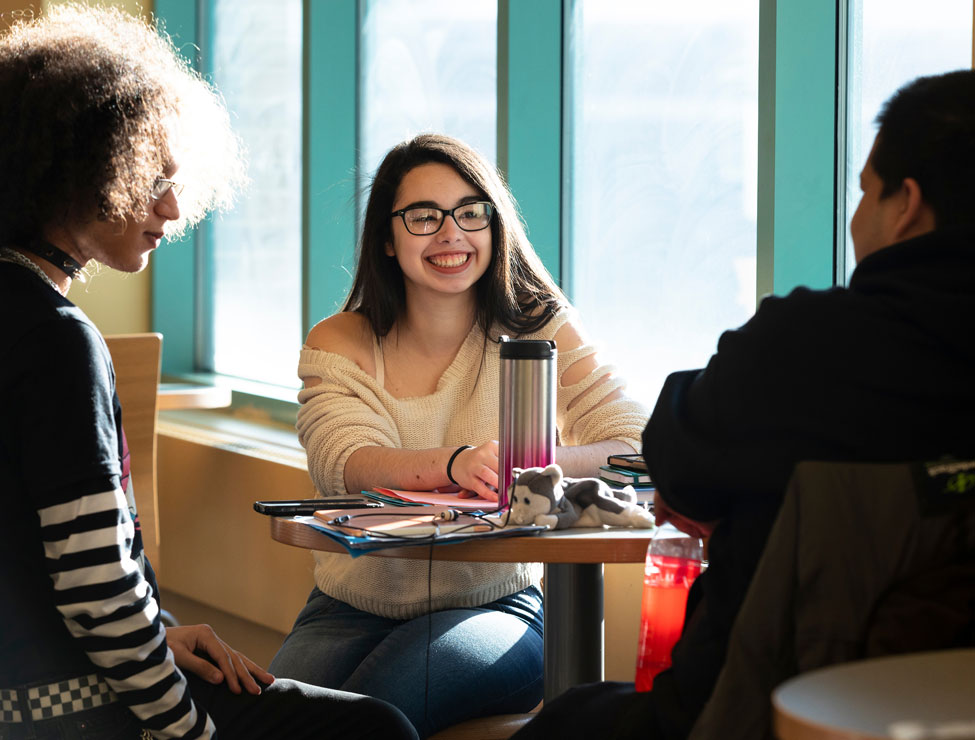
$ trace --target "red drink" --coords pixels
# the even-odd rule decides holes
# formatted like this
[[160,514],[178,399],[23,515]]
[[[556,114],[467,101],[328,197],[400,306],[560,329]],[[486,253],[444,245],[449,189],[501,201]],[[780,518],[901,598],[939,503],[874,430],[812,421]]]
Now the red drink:
[[683,625],[689,588],[702,569],[701,561],[693,558],[655,555],[648,555],[645,572],[636,674],[636,691],[650,691],[655,676],[671,665],[671,652],[680,635]]

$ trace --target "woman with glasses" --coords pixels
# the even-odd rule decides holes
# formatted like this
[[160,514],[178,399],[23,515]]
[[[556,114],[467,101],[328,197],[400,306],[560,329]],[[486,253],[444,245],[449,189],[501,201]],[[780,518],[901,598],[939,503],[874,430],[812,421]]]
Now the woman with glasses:
[[[313,481],[323,496],[353,493],[379,486],[410,490],[463,490],[494,500],[498,483],[499,334],[556,341],[558,350],[557,418],[559,430],[557,460],[569,476],[593,476],[609,454],[634,452],[647,418],[645,408],[623,395],[623,382],[598,360],[575,315],[528,242],[511,195],[495,168],[464,143],[444,136],[423,135],[394,147],[377,169],[367,205],[354,282],[343,311],[314,326],[301,353],[298,427]],[[531,710],[542,697],[542,612],[539,565],[406,561],[316,553],[315,588],[271,667],[277,674],[381,697],[403,710],[423,737],[467,718]]]

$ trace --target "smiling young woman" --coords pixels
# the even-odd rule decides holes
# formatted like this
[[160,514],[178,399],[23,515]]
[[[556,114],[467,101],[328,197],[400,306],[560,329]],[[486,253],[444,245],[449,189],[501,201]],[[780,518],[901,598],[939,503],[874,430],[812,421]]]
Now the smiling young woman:
[[[526,236],[513,199],[495,168],[466,144],[442,135],[423,135],[394,147],[379,166],[369,196],[354,282],[343,311],[320,322],[310,333],[300,358],[299,436],[307,451],[309,473],[323,497],[384,485],[404,489],[463,489],[494,499],[498,483],[499,335],[555,340],[558,348],[558,461],[570,476],[594,475],[608,454],[636,451],[647,410],[623,394],[624,384],[584,338],[577,316],[540,262]],[[424,737],[461,720],[486,714],[529,711],[542,697],[542,618],[539,567],[528,564],[434,563],[429,580],[427,563],[316,554],[316,587],[272,665],[274,672],[327,686],[353,688],[383,698],[402,709]],[[429,676],[424,669],[429,629],[436,636]]]

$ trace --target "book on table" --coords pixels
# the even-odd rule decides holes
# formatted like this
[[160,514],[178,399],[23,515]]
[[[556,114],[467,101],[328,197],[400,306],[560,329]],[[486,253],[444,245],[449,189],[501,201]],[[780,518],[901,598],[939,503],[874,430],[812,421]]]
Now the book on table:
[[655,486],[651,484],[626,484],[600,479],[615,491],[619,491],[628,488],[634,491],[636,502],[652,510],[655,493]]
[[465,498],[460,498],[457,493],[444,493],[437,491],[409,491],[393,489],[382,487],[375,487],[374,489],[361,492],[365,497],[392,506],[441,505],[464,511],[480,511],[487,512],[497,510],[498,506],[497,501],[493,501],[476,496]]
[[644,473],[649,473],[646,463],[642,454],[636,453],[630,454],[618,454],[608,456],[606,464],[614,468],[632,470]]
[[604,465],[599,468],[599,476],[608,482],[637,485],[645,485],[652,484],[652,480],[649,473],[630,469],[620,468],[609,465]]

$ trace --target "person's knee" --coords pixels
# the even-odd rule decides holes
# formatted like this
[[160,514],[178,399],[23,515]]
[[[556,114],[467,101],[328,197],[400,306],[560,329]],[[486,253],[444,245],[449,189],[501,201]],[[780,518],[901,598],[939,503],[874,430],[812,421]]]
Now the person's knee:
[[389,740],[417,740],[418,735],[412,724],[401,710],[387,702],[370,696],[363,696],[355,702],[362,715],[371,718],[377,731],[377,737],[389,738]]

